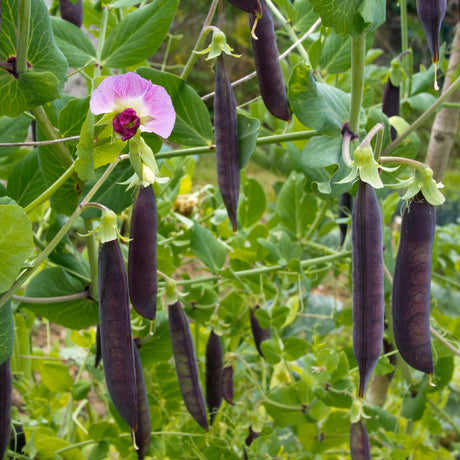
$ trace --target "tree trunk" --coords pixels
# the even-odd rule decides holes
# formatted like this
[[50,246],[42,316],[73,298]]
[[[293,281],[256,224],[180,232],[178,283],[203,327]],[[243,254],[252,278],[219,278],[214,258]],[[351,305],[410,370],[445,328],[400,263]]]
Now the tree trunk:
[[[431,167],[434,173],[433,176],[436,181],[441,181],[444,175],[452,148],[457,134],[460,109],[456,108],[443,107],[436,115],[432,128],[426,159],[426,163]],[[451,85],[452,81],[451,77],[460,63],[460,27],[457,25],[447,72],[442,90],[443,94]],[[446,102],[460,104],[460,92],[456,91],[448,98]]]

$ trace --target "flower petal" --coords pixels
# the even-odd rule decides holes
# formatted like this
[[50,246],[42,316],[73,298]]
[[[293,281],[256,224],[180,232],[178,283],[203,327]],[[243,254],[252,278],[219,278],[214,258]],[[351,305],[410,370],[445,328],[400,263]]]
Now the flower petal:
[[133,109],[141,120],[140,131],[153,132],[166,139],[170,135],[175,123],[175,111],[170,96],[163,87],[151,83],[151,82],[132,72],[127,73],[120,75],[106,77],[98,86],[91,97],[90,104],[90,109],[92,113],[96,115],[104,113],[120,113],[129,108]]
[[154,132],[164,138],[169,137],[174,127],[176,116],[171,98],[167,92],[162,86],[154,85],[151,86],[144,97],[144,105],[142,110],[138,113],[142,120],[143,117],[149,117],[147,121],[140,126],[141,131]]

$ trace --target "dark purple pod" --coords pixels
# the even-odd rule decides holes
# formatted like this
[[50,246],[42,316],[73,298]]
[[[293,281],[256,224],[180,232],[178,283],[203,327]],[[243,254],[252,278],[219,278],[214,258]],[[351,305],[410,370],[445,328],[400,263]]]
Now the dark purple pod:
[[134,308],[141,316],[150,320],[154,320],[156,315],[158,285],[157,284],[157,208],[155,196],[152,185],[145,187],[141,186],[134,202],[130,227],[130,236],[128,260],[128,280],[130,297]]
[[223,56],[219,56],[216,61],[215,93],[214,98],[214,117],[217,171],[217,176],[219,188],[234,232],[237,228],[237,212],[240,184],[240,160],[237,116],[236,107],[236,102],[233,91],[226,70]]
[[370,443],[366,427],[362,419],[355,423],[351,423],[350,430],[350,454],[352,460],[371,460],[370,448],[371,450]]
[[[400,103],[400,87],[392,84],[389,77],[385,86],[382,104],[382,112],[390,118],[390,117],[399,115]],[[390,132],[392,141],[397,137],[397,133],[394,127],[391,127]]]
[[435,207],[426,201],[420,192],[408,203],[402,218],[400,242],[395,265],[393,284],[392,300],[393,332],[396,345],[402,357],[411,367],[431,375],[434,372],[430,333],[430,291],[432,260],[432,251],[435,232],[436,220]]
[[211,331],[206,347],[206,361],[205,365],[206,385],[206,399],[208,410],[210,414],[210,424],[212,425],[217,412],[221,405],[222,401],[222,386],[223,364],[223,350],[220,337]]
[[151,440],[151,423],[148,400],[143,370],[138,348],[135,342],[133,344],[135,368],[136,372],[137,397],[138,403],[138,427],[135,433],[135,440],[138,448],[137,453],[139,460],[143,460],[148,452]]
[[252,44],[255,64],[261,95],[267,109],[276,117],[289,122],[291,116],[281,66],[279,59],[279,55],[271,13],[264,0],[260,0],[262,7],[262,15],[259,20],[255,14],[250,16],[250,26],[252,30],[255,20],[258,20],[255,30],[256,39],[252,37]]
[[168,306],[168,320],[173,353],[178,380],[181,392],[186,408],[199,425],[207,431],[209,427],[206,412],[206,408],[204,396],[201,384],[199,378],[199,372],[195,353],[193,340],[188,319],[180,303],[177,302]]
[[[25,456],[25,453],[23,449],[26,444],[26,439],[23,426],[22,424],[14,424],[13,428],[11,431],[11,435],[9,445],[9,449],[16,453],[20,454]],[[8,457],[9,459],[12,457]]]
[[360,378],[359,391],[359,396],[363,397],[369,379],[380,356],[383,342],[384,324],[384,284],[383,251],[382,220],[380,206],[374,188],[360,179],[358,192],[355,201],[352,214],[352,277],[353,287],[352,291],[353,305],[353,351],[358,364]]
[[[339,201],[339,205],[338,218],[346,218],[351,214],[353,206],[353,198],[351,194],[347,192],[340,195]],[[340,235],[340,242],[339,246],[342,247],[345,241],[346,236],[348,228],[348,225],[345,223],[339,223]]]
[[425,33],[426,38],[431,52],[433,62],[435,63],[439,62],[439,34],[442,22],[446,13],[447,7],[447,0],[417,0],[416,5],[419,18]]
[[236,404],[233,402],[234,396],[233,373],[233,366],[229,365],[224,367],[222,374],[222,396],[225,401],[232,405]]
[[[262,434],[259,432],[255,432],[252,427],[252,425],[250,425],[249,428],[249,433],[245,440],[245,445],[249,447],[255,439],[257,439]],[[244,458],[247,459],[248,457],[246,449],[244,451]]]
[[12,374],[10,364],[10,360],[9,358],[0,365],[0,459],[3,459],[6,451],[9,445],[10,439],[11,407],[12,395]]
[[72,23],[80,28],[83,22],[83,5],[82,0],[77,0],[75,3],[70,0],[59,0],[59,6],[61,14],[62,19]]
[[260,308],[259,306],[256,306],[254,310],[250,308],[250,321],[253,338],[257,349],[260,355],[264,358],[264,356],[261,350],[261,344],[262,342],[271,338],[271,333],[269,328],[262,328],[259,323],[254,312]]
[[229,3],[238,8],[249,13],[251,13],[259,17],[262,16],[262,8],[260,2],[260,0],[228,0]]
[[101,244],[99,252],[98,261],[99,311],[101,352],[108,391],[116,408],[120,415],[129,425],[134,432],[137,428],[138,410],[135,368],[130,316],[127,274],[124,261],[118,241],[115,239]]
[[99,365],[102,359],[101,351],[100,336],[100,326],[98,323],[96,330],[96,347],[95,362],[94,366],[97,368]]

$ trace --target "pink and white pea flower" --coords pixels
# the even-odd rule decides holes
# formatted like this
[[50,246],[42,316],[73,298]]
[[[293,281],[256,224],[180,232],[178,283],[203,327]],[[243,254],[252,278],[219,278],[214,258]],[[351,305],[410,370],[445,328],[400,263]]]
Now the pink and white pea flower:
[[90,100],[90,110],[94,115],[107,114],[103,119],[111,118],[114,131],[120,135],[123,141],[129,140],[136,134],[138,129],[142,132],[152,132],[163,138],[168,138],[174,127],[176,115],[170,96],[162,86],[156,85],[133,72],[124,74],[106,77],[98,86],[93,93]]

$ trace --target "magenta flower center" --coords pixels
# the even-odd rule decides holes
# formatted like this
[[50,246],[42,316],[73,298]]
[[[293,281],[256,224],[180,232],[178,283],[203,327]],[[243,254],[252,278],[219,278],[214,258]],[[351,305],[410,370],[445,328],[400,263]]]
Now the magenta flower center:
[[127,108],[122,112],[116,115],[113,121],[113,125],[114,131],[121,135],[122,140],[125,141],[133,137],[136,133],[140,125],[140,119],[137,115],[135,110],[131,108]]

